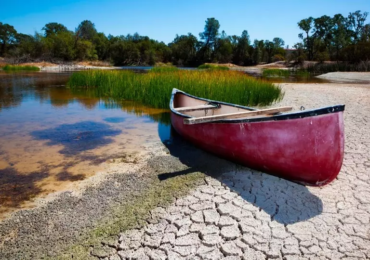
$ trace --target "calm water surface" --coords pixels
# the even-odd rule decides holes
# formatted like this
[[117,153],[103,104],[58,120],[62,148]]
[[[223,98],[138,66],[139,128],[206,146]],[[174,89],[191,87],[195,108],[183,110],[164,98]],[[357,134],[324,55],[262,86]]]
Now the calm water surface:
[[42,197],[54,192],[73,188],[76,183],[93,175],[99,171],[103,171],[112,158],[123,157],[139,152],[145,144],[160,140],[164,141],[169,138],[170,134],[169,114],[167,110],[150,108],[130,102],[118,102],[90,97],[88,92],[72,93],[65,85],[70,75],[66,73],[8,73],[0,72],[0,218],[5,214],[21,208],[32,206],[32,202],[35,198]]

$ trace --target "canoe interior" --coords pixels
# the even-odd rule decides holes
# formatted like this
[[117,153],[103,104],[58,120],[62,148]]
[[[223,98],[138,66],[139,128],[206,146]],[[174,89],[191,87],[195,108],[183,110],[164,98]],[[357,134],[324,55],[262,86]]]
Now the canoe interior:
[[[215,102],[212,101],[213,104],[217,104],[220,105],[220,108],[212,109],[208,109],[192,111],[187,111],[179,112],[182,114],[194,117],[210,116],[214,115],[218,115],[247,111],[252,111],[255,109],[245,107],[245,108],[233,106],[234,105],[229,105],[215,101]],[[184,107],[193,107],[203,105],[208,105],[209,103],[208,101],[194,98],[186,95],[180,92],[177,92],[174,97],[173,104],[174,109]]]

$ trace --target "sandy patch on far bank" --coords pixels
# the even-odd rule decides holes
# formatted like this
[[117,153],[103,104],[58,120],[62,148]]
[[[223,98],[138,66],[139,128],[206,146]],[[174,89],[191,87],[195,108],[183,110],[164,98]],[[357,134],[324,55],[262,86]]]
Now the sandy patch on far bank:
[[329,80],[335,82],[352,82],[365,83],[369,83],[370,85],[370,72],[330,72],[332,73],[328,73],[317,76],[317,78]]

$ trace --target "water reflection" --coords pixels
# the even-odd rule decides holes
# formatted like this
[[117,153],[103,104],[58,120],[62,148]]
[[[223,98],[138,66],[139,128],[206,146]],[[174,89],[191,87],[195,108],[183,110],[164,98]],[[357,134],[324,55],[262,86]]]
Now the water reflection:
[[0,170],[0,214],[6,211],[6,208],[18,208],[21,203],[32,198],[42,192],[42,189],[36,185],[37,182],[49,176],[49,172],[42,170],[43,171],[32,172],[26,175],[20,173],[12,167],[7,167],[7,168]]
[[[52,192],[73,189],[80,181],[96,174],[101,171],[108,171],[112,165],[112,161],[129,161],[134,164],[137,160],[133,157],[141,150],[144,144],[159,141],[158,130],[165,136],[169,136],[170,117],[167,110],[146,107],[134,102],[112,100],[108,98],[101,99],[94,97],[92,93],[87,90],[81,90],[73,92],[65,86],[71,73],[0,73],[0,219],[6,214],[16,209],[31,206],[34,198],[43,197]],[[117,158],[132,158],[129,160],[114,160]]]
[[258,76],[255,78],[259,79],[273,83],[330,83],[330,81],[328,80],[321,79],[314,76],[302,77],[298,76],[282,77],[268,77]]
[[121,130],[117,130],[113,129],[107,124],[96,122],[89,121],[85,121],[73,124],[63,124],[56,127],[32,132],[31,135],[37,140],[48,140],[47,145],[56,145],[60,144],[65,147],[59,152],[65,155],[72,156],[84,151],[95,149],[99,146],[104,146],[114,141],[109,137],[117,135],[121,133]]
[[121,123],[125,121],[125,118],[123,117],[108,117],[103,120],[110,123]]

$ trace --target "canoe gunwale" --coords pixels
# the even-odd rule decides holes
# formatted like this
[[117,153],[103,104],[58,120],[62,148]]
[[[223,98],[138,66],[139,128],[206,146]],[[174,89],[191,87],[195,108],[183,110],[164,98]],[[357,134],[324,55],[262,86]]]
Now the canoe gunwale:
[[[296,119],[316,116],[340,112],[344,111],[346,105],[336,105],[334,106],[323,107],[317,109],[307,110],[281,114],[268,117],[258,117],[230,119],[223,119],[215,121],[209,123],[247,123],[251,122],[274,121]],[[258,109],[234,104],[220,101],[211,100],[203,98],[197,97],[177,89],[173,88],[171,96],[170,104],[170,108],[171,112],[180,116],[184,118],[193,118],[192,116],[186,115],[179,112],[175,109],[173,105],[174,101],[174,98],[177,93],[180,93],[192,98],[208,102],[215,102],[222,105],[226,105],[247,110],[254,111]]]

